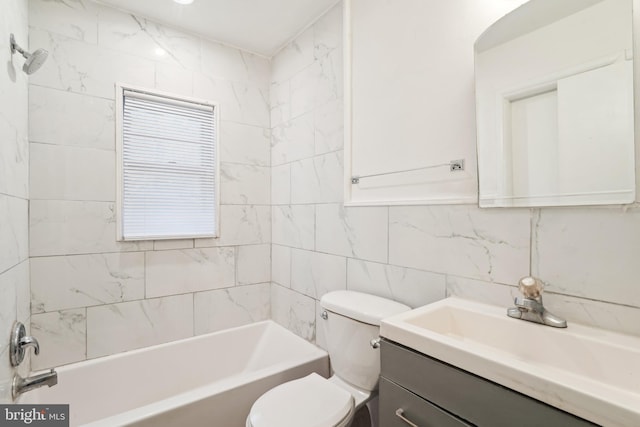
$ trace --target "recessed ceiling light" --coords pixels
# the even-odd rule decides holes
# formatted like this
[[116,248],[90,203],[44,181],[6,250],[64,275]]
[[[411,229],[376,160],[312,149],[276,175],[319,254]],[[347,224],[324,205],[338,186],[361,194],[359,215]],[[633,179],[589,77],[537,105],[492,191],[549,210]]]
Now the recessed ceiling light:
[[194,0],[172,0],[176,3],[183,5],[188,5],[192,3],[193,3]]
[[166,52],[163,48],[157,47],[154,51],[157,56],[163,56],[167,53]]

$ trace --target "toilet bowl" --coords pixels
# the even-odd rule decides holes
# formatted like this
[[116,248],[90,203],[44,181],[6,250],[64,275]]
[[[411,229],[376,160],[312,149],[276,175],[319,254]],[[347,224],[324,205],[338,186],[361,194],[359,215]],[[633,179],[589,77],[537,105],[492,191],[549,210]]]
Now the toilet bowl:
[[355,411],[354,397],[346,390],[313,372],[306,377],[288,382],[274,388],[265,393],[254,403],[246,423],[247,427],[277,426],[282,427],[345,427],[349,426]]
[[377,386],[380,369],[379,349],[377,344],[380,319],[411,309],[408,306],[379,297],[352,291],[335,291],[327,294],[321,299],[323,324],[317,326],[324,327],[330,360],[335,374],[331,378],[326,379],[314,373],[302,378],[282,384],[264,393],[253,405],[246,421],[246,427],[349,427],[357,410],[377,394]]

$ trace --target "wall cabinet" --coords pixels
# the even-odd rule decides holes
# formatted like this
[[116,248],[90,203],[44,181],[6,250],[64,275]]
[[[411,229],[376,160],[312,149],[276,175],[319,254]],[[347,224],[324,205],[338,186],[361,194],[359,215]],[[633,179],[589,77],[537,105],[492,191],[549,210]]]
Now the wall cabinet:
[[[344,31],[345,66],[344,73],[345,118],[344,181],[345,204],[355,206],[477,203],[476,142],[474,119],[474,76],[473,45],[478,36],[493,22],[523,1],[485,0],[428,1],[422,0],[345,0]],[[452,167],[451,162],[459,163],[464,160],[464,167]]]
[[458,427],[462,426],[511,427],[537,427],[541,426],[558,427],[579,427],[596,426],[590,422],[507,388],[445,363],[387,340],[381,342],[381,368],[379,413],[381,426],[390,427],[407,427],[413,425],[421,427]]

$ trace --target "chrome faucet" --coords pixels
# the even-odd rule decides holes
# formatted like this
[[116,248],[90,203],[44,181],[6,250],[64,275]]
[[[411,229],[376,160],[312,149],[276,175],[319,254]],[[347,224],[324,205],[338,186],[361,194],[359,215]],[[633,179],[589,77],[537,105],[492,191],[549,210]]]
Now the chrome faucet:
[[14,399],[21,394],[40,387],[45,386],[51,387],[57,384],[58,381],[57,374],[53,368],[48,372],[26,378],[22,378],[18,373],[14,377],[12,387],[12,395]]
[[537,323],[559,328],[566,328],[567,324],[566,320],[562,319],[545,309],[542,300],[542,293],[543,287],[542,283],[539,279],[532,277],[525,277],[519,280],[519,290],[523,293],[524,297],[516,297],[514,301],[515,307],[512,307],[507,310],[507,315],[511,317]]
[[[21,322],[16,322],[13,327],[10,339],[10,360],[11,366],[16,367],[22,363],[25,357],[26,350],[31,346],[37,356],[40,350],[39,344],[36,338],[26,335],[26,329]],[[14,399],[21,394],[46,385],[51,387],[57,384],[58,380],[58,376],[53,368],[48,372],[36,375],[26,378],[22,378],[17,372],[14,376],[12,384],[12,395]]]

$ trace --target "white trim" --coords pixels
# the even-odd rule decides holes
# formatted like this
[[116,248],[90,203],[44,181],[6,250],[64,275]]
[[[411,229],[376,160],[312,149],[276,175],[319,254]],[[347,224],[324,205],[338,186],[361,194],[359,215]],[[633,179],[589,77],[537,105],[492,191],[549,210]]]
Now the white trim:
[[[116,155],[116,241],[173,240],[199,238],[220,238],[220,202],[221,198],[220,191],[220,145],[221,141],[220,120],[220,106],[218,102],[194,97],[184,96],[157,90],[116,82],[115,87],[115,107]],[[130,238],[124,239],[122,226],[123,184],[122,178],[123,172],[123,162],[122,158],[123,146],[123,137],[122,120],[124,95],[126,91],[147,95],[143,97],[150,100],[155,97],[168,98],[179,104],[181,101],[211,107],[214,112],[214,124],[216,132],[216,142],[214,147],[215,163],[215,226],[216,234],[206,235],[180,235],[168,237],[164,236],[139,238]]]
[[123,153],[122,120],[121,116],[123,111],[124,85],[117,83],[115,85],[115,120],[116,142],[116,226],[116,241],[124,241],[122,220],[121,216],[123,201],[123,193],[122,188],[123,184],[122,180],[123,168],[122,151]]
[[352,202],[352,185],[351,181],[352,173],[352,86],[352,65],[351,61],[352,55],[351,9],[351,0],[344,0],[343,7],[343,54],[344,68],[343,72],[344,124],[344,138],[343,161],[343,169],[344,173],[343,182],[344,190],[343,194],[345,207]]
[[[633,0],[632,5],[632,39],[631,58],[634,70],[633,87],[634,119],[634,154],[635,166],[634,170],[635,174],[635,202],[640,203],[640,113],[640,57],[637,53],[640,46],[640,30],[635,22],[640,22],[640,0]],[[626,52],[626,57],[629,58],[629,52]]]
[[[566,206],[595,205],[628,204],[634,203],[635,195],[635,189],[625,189],[619,190],[592,192],[541,195],[509,196],[487,195],[479,198],[479,207],[483,208],[502,207],[533,207]],[[600,197],[595,201],[594,196]]]

